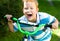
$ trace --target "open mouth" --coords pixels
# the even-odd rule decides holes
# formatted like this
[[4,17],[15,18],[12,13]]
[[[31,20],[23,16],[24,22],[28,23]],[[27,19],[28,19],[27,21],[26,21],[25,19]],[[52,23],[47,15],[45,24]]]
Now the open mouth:
[[33,15],[31,14],[26,14],[31,17]]
[[30,18],[32,17],[32,14],[27,14],[27,17]]

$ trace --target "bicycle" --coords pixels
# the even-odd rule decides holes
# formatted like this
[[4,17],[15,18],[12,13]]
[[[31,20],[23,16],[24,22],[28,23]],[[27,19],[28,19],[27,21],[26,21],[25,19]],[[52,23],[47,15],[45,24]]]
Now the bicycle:
[[[12,17],[11,19],[16,22],[17,26],[18,26],[18,30],[25,35],[23,39],[23,41],[31,41],[33,40],[29,37],[32,35],[38,32],[40,28],[44,27],[42,26],[47,27],[51,27],[53,25],[49,24],[43,24],[39,25],[38,26],[35,30],[34,32],[30,32],[22,30],[21,26],[20,28],[20,23],[17,18]],[[33,26],[37,26],[38,25],[33,25]],[[45,29],[43,29],[45,32],[46,27]],[[26,24],[29,25],[31,24]],[[6,18],[6,17],[5,16],[5,18]]]

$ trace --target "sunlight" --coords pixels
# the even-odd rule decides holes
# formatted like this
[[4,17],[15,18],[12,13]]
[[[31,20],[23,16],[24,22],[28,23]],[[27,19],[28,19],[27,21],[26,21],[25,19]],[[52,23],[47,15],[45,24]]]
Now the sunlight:
[[56,29],[58,30],[52,30],[52,33],[58,36],[59,38],[60,36],[60,29]]

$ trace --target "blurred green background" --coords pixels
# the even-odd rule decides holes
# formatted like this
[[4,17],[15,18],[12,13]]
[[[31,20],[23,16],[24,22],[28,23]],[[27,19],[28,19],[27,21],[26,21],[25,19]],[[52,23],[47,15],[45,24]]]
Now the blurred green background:
[[[9,31],[7,24],[7,22],[4,18],[4,15],[8,14],[12,14],[13,16],[17,18],[22,16],[23,15],[22,10],[22,0],[0,0],[0,41],[21,41],[22,36],[23,37],[22,33],[21,33],[18,31],[14,33],[10,32]],[[40,12],[45,12],[50,14],[54,16],[60,21],[60,0],[38,0],[39,4],[38,8],[39,6],[39,9]],[[59,38],[60,40],[60,35],[59,37],[60,33],[60,26],[58,31],[57,29],[56,33],[55,31],[54,33],[56,34],[52,34],[52,38],[51,41],[60,41]],[[58,32],[59,35],[57,35]]]

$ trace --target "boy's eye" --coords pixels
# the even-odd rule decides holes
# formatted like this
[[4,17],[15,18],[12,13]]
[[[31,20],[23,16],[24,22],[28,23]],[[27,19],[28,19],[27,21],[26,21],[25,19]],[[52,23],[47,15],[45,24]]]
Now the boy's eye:
[[[23,8],[26,10],[30,9],[29,8]],[[32,9],[34,8],[30,8],[31,9]]]
[[29,8],[23,8],[27,10]]
[[32,7],[31,9],[33,9]]

